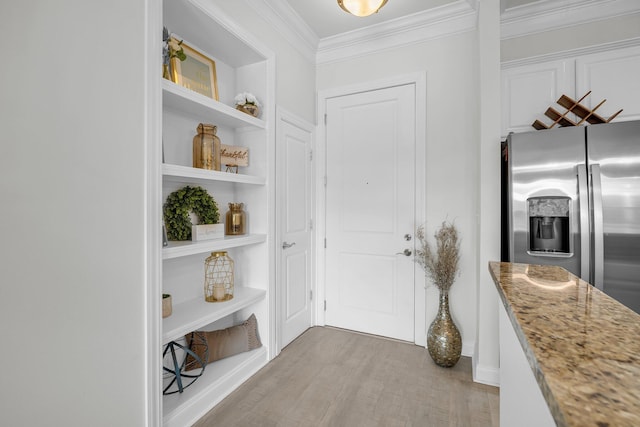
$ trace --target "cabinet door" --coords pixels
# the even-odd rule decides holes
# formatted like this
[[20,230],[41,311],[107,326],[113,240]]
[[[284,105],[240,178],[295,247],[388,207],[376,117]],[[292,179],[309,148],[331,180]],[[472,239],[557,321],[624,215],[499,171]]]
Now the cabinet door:
[[598,115],[607,118],[622,108],[622,113],[616,117],[615,121],[635,120],[640,119],[640,81],[640,47],[632,47],[613,51],[582,56],[576,60],[576,84],[577,96],[581,96],[591,90],[591,95],[582,103],[591,109],[606,98],[606,102],[597,111]]
[[530,64],[514,67],[503,67],[501,76],[502,84],[502,136],[505,137],[511,132],[533,131],[532,123],[537,119],[549,124],[553,122],[543,115],[548,107],[555,105],[558,98],[563,94],[574,97],[574,60],[561,60],[535,64]]
[[500,352],[500,426],[537,427],[548,427],[557,426],[529,364],[526,354],[521,345],[501,300],[499,300],[498,305]]

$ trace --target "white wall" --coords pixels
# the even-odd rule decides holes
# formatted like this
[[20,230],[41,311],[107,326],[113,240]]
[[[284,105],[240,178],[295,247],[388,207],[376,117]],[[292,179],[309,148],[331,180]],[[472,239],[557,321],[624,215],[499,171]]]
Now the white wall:
[[480,2],[478,32],[479,78],[478,83],[480,92],[479,103],[480,116],[479,127],[480,142],[477,160],[479,167],[477,192],[479,196],[477,263],[478,272],[477,325],[477,338],[473,361],[473,374],[476,381],[492,384],[499,384],[499,345],[497,292],[488,271],[488,261],[500,260],[500,123],[501,113],[499,46],[500,41],[499,20],[499,0],[484,0]]
[[3,31],[3,62],[0,83],[0,236],[0,323],[2,382],[0,389],[0,426],[144,426],[146,422],[146,270],[145,239],[146,231],[145,106],[145,1],[119,0],[105,2],[27,0],[1,3],[0,26]]
[[[426,151],[426,216],[429,235],[445,220],[455,221],[461,236],[461,273],[452,288],[450,298],[452,315],[461,330],[465,352],[470,355],[475,340],[476,260],[476,198],[478,138],[478,98],[476,53],[477,46],[475,31],[465,33],[347,60],[319,65],[317,69],[317,87],[319,91],[416,72],[425,72],[427,77],[427,106]],[[437,310],[437,291],[432,286],[427,293],[427,323],[433,319]]]

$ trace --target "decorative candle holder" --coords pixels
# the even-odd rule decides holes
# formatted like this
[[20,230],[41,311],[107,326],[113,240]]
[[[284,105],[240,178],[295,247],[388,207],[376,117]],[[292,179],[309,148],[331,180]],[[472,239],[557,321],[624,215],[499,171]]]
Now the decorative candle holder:
[[243,209],[243,203],[229,203],[229,210],[226,214],[225,231],[225,235],[244,235],[246,232],[246,214]]
[[205,273],[204,288],[205,300],[208,302],[218,302],[232,300],[234,291],[234,261],[228,255],[226,251],[220,251],[216,252],[212,252],[210,256],[205,260]]

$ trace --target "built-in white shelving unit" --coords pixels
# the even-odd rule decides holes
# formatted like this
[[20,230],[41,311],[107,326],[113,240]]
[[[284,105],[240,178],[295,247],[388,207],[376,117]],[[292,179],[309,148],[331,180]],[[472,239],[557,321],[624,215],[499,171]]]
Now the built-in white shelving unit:
[[[219,100],[212,99],[167,80],[162,80],[163,120],[162,150],[163,201],[172,192],[186,185],[204,187],[216,201],[223,223],[228,202],[244,202],[248,223],[248,233],[241,236],[226,236],[222,239],[194,242],[171,242],[162,250],[163,268],[162,292],[172,294],[173,314],[162,320],[162,344],[181,339],[191,331],[220,329],[244,321],[253,312],[256,316],[263,347],[206,365],[203,375],[182,392],[162,397],[164,427],[191,425],[245,380],[268,362],[270,356],[269,345],[272,338],[272,289],[274,278],[272,241],[274,230],[273,208],[274,156],[274,56],[213,3],[203,0],[163,0],[163,22],[170,32],[215,61]],[[249,148],[249,166],[234,172],[204,170],[192,167],[192,141],[199,123],[215,124],[222,144]],[[203,292],[204,262],[211,252],[226,250],[235,262],[234,298],[228,301],[216,303],[205,303]],[[251,92],[261,101],[263,111],[257,119],[234,108],[234,96],[241,92]]]

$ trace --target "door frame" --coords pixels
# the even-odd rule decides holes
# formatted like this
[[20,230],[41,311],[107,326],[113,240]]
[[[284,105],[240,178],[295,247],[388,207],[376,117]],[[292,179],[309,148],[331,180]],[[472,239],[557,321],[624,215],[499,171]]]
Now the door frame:
[[[276,141],[275,184],[275,246],[276,250],[275,263],[276,279],[274,304],[275,322],[275,341],[274,358],[282,351],[282,325],[281,310],[285,310],[282,306],[282,261],[283,253],[280,249],[283,243],[281,225],[279,221],[281,210],[281,205],[278,198],[278,194],[282,193],[279,187],[282,183],[278,171],[279,166],[278,161],[279,148],[281,142],[279,138],[282,134],[282,123],[288,123],[311,134],[311,183],[310,188],[312,229],[310,233],[310,281],[310,287],[314,300],[317,300],[316,279],[316,218],[315,214],[317,204],[315,179],[317,172],[315,153],[316,149],[316,126],[302,118],[277,105],[276,110]],[[310,325],[314,327],[317,309],[316,301],[311,301]]]
[[[326,152],[327,148],[325,115],[327,99],[398,86],[415,84],[415,103],[416,123],[415,136],[416,140],[415,173],[416,178],[415,187],[415,211],[416,227],[426,222],[426,125],[427,77],[426,73],[412,73],[373,81],[354,84],[318,91],[317,118],[315,180],[316,207],[315,248],[316,258],[315,275],[315,325],[325,326],[325,313],[324,309],[326,278],[325,272],[326,264],[326,252],[324,246],[326,231],[326,175],[327,167]],[[414,341],[416,345],[426,346],[426,283],[423,270],[416,264],[414,268],[414,314]]]

